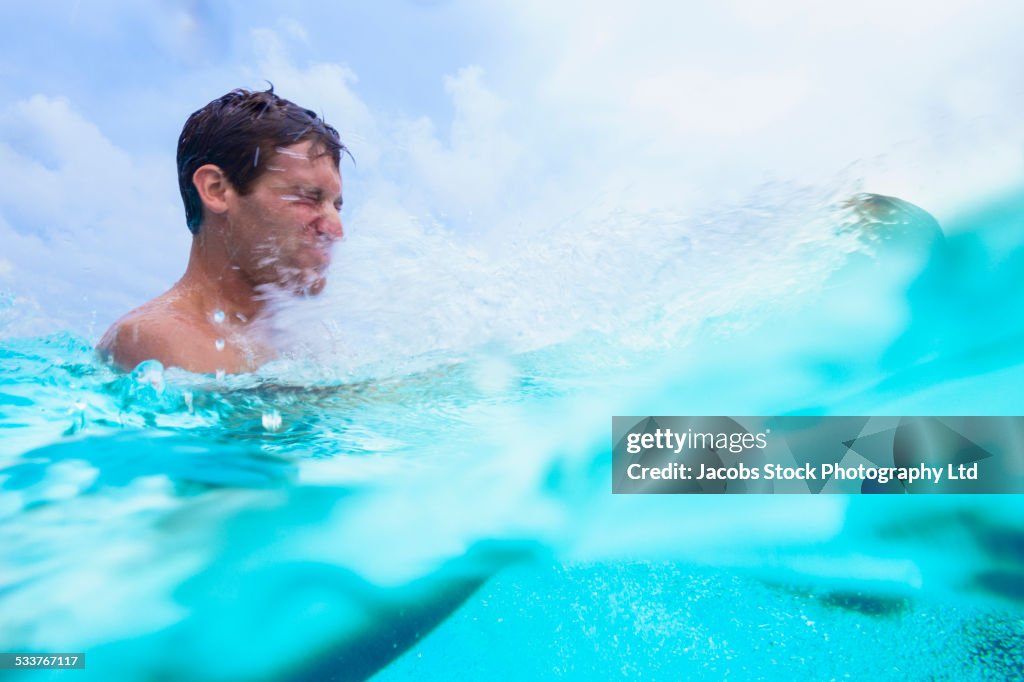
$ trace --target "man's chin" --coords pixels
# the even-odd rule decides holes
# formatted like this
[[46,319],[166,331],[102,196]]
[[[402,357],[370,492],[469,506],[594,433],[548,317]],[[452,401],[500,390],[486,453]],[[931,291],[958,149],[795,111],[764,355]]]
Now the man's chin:
[[301,294],[309,296],[315,296],[320,294],[326,285],[326,278],[322,277],[317,277],[313,283],[302,289]]
[[293,282],[293,286],[290,287],[295,294],[301,296],[315,296],[321,293],[326,285],[326,278],[323,272],[318,269],[311,271],[306,271],[298,280]]
[[317,268],[305,270],[301,273],[295,270],[287,273],[278,273],[278,276],[266,282],[261,288],[267,295],[273,295],[273,291],[298,296],[315,296],[321,293],[326,285],[326,275]]

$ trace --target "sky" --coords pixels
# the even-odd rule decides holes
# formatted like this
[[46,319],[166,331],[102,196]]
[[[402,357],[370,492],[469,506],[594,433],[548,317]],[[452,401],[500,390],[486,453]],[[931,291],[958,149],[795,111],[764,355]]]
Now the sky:
[[[1024,176],[1024,46],[1019,39],[1024,7],[1011,1],[825,3],[809,0],[694,2],[585,2],[394,0],[375,2],[67,2],[5,3],[0,15],[0,288],[0,335],[32,334],[67,329],[94,340],[119,315],[166,289],[184,271],[189,241],[175,179],[174,152],[181,125],[190,113],[232,88],[274,86],[278,94],[318,111],[338,129],[356,161],[342,164],[350,262],[381,255],[359,245],[387,241],[389,258],[363,268],[393,268],[404,248],[414,256],[441,238],[464,258],[509,250],[512,244],[601,239],[594,227],[611,215],[651,216],[740,204],[767,186],[893,194],[923,206],[944,222],[972,203],[1018,186]],[[640,219],[615,232],[615,239],[643,239],[658,221]]]

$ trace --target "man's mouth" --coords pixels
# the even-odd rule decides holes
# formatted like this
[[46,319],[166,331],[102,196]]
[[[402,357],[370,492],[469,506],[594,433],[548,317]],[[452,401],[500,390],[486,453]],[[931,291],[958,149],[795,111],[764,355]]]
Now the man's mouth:
[[332,256],[332,249],[330,243],[315,242],[309,246],[308,250],[312,256],[318,270],[323,270],[330,264]]

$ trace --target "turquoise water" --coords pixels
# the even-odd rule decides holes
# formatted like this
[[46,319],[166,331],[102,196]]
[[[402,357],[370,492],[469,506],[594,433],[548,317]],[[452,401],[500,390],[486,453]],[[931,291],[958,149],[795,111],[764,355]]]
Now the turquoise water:
[[[817,678],[1008,679],[1024,677],[1024,505],[1017,496],[863,497],[819,496],[611,496],[611,414],[1017,414],[1024,391],[1024,196],[1009,196],[969,209],[941,230],[928,215],[902,203],[864,197],[852,208],[806,198],[771,199],[709,216],[617,216],[623,233],[643,228],[647,240],[555,241],[529,259],[443,272],[407,301],[449,300],[442,312],[373,319],[372,304],[353,308],[345,349],[366,341],[358,364],[317,338],[300,339],[295,353],[254,374],[217,380],[148,364],[125,376],[97,363],[89,335],[70,332],[24,338],[9,332],[24,313],[12,298],[0,303],[0,495],[0,639],[3,650],[86,651],[88,679],[345,679],[379,673],[379,679]],[[382,277],[395,286],[423,253],[458,255],[432,235],[408,247],[413,255]],[[296,314],[324,319],[326,304]]]

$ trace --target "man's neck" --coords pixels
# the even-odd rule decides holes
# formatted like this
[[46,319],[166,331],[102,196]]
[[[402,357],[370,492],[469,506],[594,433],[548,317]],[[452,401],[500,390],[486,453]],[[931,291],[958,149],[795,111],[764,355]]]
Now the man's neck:
[[213,238],[207,238],[202,229],[193,239],[188,265],[184,274],[175,287],[184,295],[188,296],[205,315],[212,316],[223,312],[224,320],[231,324],[246,323],[257,318],[265,307],[265,303],[250,280],[232,261],[223,243]]

